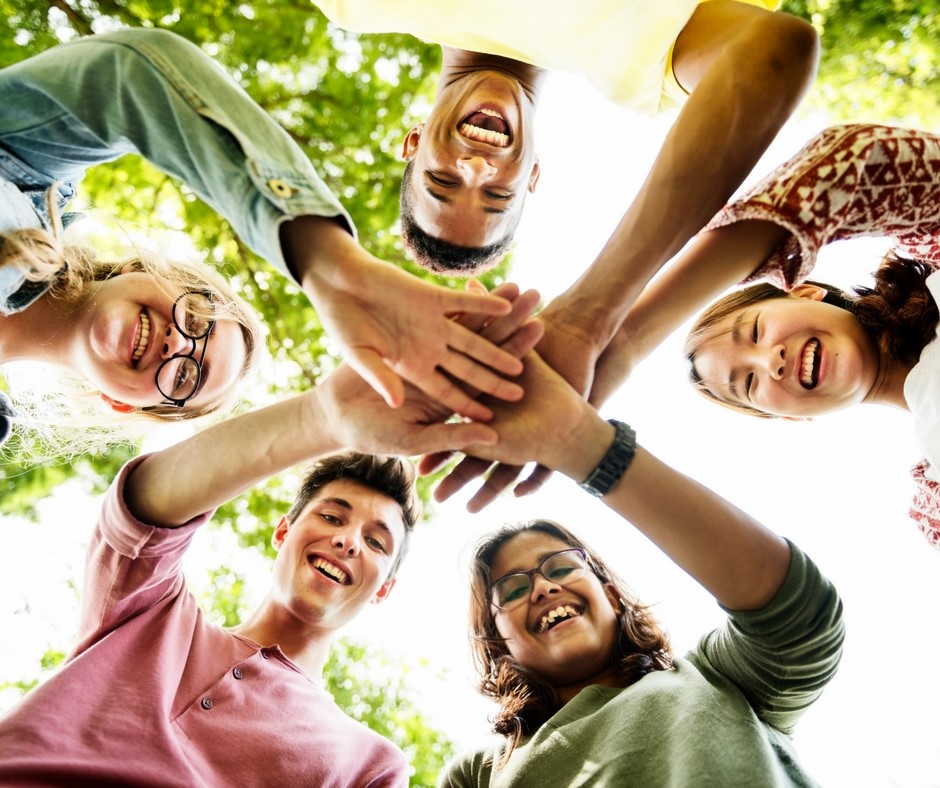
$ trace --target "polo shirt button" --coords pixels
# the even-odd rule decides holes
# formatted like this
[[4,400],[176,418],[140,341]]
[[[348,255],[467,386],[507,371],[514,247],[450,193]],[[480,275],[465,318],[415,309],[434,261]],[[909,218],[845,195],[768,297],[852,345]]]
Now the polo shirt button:
[[241,668],[236,666],[233,670],[233,674],[235,679],[242,679],[243,677],[243,672]]
[[209,697],[204,697],[201,701],[201,705],[203,709],[210,710],[213,706],[213,702]]
[[283,198],[288,198],[292,195],[294,191],[290,185],[283,180],[277,178],[273,178],[268,181],[268,186],[276,196]]
[[261,653],[261,655],[264,659],[268,659],[270,655],[267,649],[262,649],[260,653]]

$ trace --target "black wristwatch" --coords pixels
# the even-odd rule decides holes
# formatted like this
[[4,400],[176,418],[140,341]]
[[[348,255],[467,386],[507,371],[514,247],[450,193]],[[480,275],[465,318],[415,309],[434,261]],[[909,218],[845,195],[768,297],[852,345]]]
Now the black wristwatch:
[[616,431],[614,441],[598,465],[579,486],[596,497],[603,497],[613,489],[623,476],[633,460],[636,450],[636,433],[630,426],[617,420],[612,419],[608,422],[613,425]]

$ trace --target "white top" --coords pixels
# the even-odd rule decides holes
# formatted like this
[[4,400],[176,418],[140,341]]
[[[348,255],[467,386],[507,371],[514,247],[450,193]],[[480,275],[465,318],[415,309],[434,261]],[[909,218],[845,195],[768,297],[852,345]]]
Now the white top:
[[[940,483],[940,338],[935,338],[924,347],[919,360],[905,380],[903,393],[914,419],[915,435],[929,463],[929,467],[925,471],[925,477]],[[936,302],[940,303],[940,270],[930,275],[926,280],[927,287]]]

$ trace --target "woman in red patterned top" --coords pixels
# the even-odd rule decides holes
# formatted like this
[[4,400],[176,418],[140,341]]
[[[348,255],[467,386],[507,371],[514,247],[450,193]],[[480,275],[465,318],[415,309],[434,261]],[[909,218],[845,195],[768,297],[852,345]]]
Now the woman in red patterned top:
[[[692,381],[705,396],[731,408],[760,417],[805,418],[863,402],[886,404],[910,410],[915,419],[915,430],[927,459],[913,470],[920,487],[911,513],[933,545],[940,547],[940,346],[937,336],[940,266],[940,137],[919,131],[871,125],[829,127],[746,195],[718,214],[675,268],[640,299],[627,322],[642,339],[632,353],[639,358],[701,302],[740,277],[771,280],[735,292],[714,303],[697,321],[686,343]],[[858,287],[850,294],[828,285],[803,281],[814,267],[819,248],[830,241],[876,235],[896,237],[896,245],[876,272],[874,287]]]

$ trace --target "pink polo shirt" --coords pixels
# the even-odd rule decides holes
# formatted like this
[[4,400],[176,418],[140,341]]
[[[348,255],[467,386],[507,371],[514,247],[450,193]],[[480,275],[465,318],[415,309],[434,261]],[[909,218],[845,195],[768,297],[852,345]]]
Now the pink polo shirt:
[[60,672],[29,694],[19,706],[0,720],[0,785],[287,786],[407,786],[408,768],[402,752],[394,745],[345,715],[326,692],[317,686],[274,645],[263,648],[208,621],[185,586],[179,563],[197,528],[210,519],[208,513],[177,529],[154,528],[131,518],[123,503],[124,480],[141,457],[127,464],[107,494],[88,552],[79,643]]

